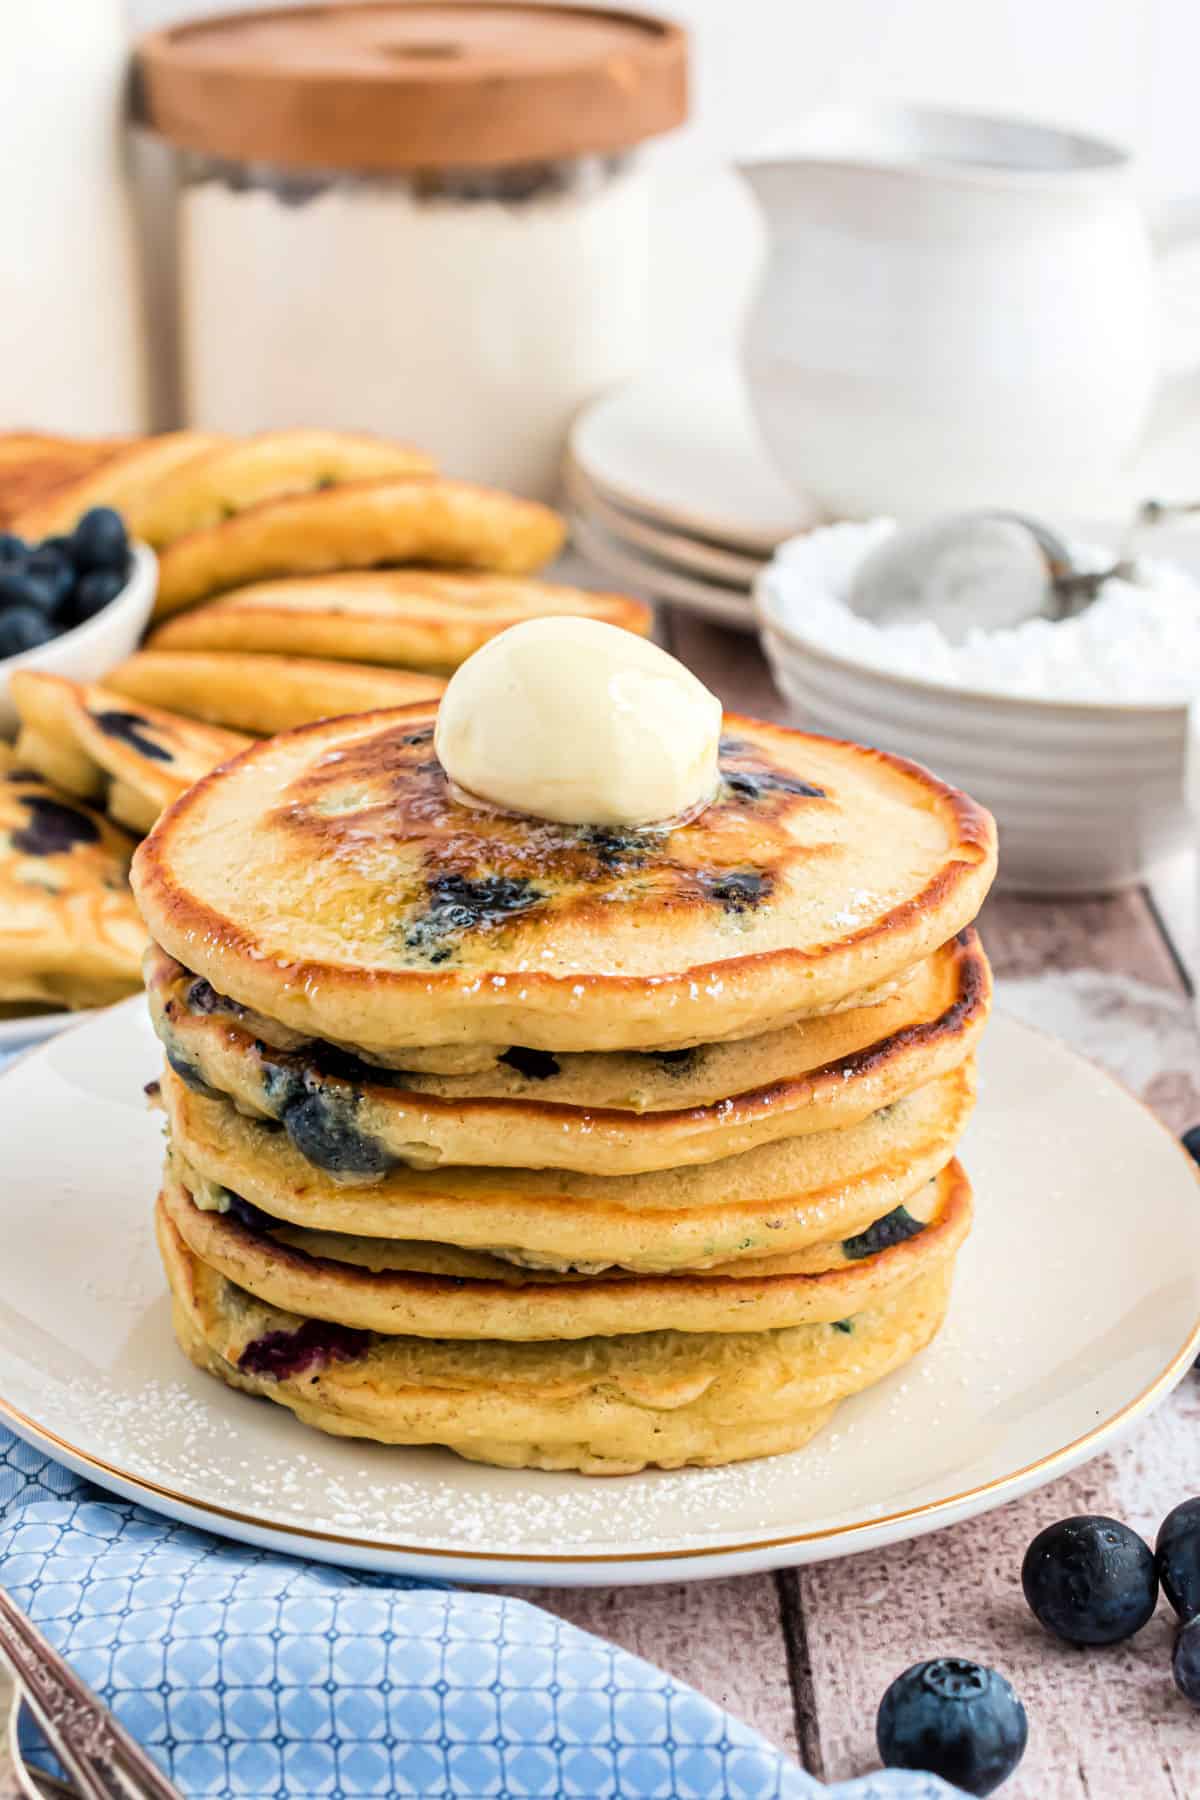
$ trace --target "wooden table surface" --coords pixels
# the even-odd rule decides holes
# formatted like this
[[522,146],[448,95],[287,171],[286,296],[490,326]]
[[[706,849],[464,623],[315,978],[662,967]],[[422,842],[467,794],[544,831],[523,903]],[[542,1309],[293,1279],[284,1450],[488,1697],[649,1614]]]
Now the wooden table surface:
[[[1005,1800],[1197,1800],[1200,1795],[1200,1716],[1176,1694],[1168,1674],[1172,1631],[1166,1606],[1132,1644],[1087,1654],[1055,1643],[1038,1629],[1022,1602],[1018,1569],[1027,1543],[1044,1524],[1070,1513],[1105,1511],[1152,1537],[1162,1517],[1182,1496],[1200,1491],[1200,1380],[1194,1375],[1120,1448],[1030,1496],[970,1522],[889,1549],[772,1574],[644,1588],[512,1590],[672,1671],[746,1720],[822,1779],[844,1779],[876,1767],[873,1724],[879,1698],[893,1676],[914,1661],[953,1652],[997,1665],[1011,1678],[1030,1715],[1030,1744],[1020,1771],[1002,1791]],[[1137,890],[1114,898],[1061,901],[993,897],[984,912],[985,941],[1000,979],[1062,978],[1069,971],[1096,971],[1115,979],[1100,999],[1108,1007],[1114,1045],[1134,1033],[1147,1042],[1169,1024],[1176,1064],[1161,1070],[1143,1056],[1142,1085],[1151,1104],[1175,1131],[1200,1121],[1200,1073],[1185,1008],[1185,965],[1161,918],[1180,898]],[[753,641],[676,613],[666,621],[664,638],[733,709],[781,719],[786,716]],[[17,1791],[0,1750],[0,1800],[15,1800]]]
[[[1165,1605],[1134,1642],[1098,1653],[1083,1653],[1051,1641],[1034,1622],[1022,1599],[1018,1573],[1025,1548],[1041,1526],[1072,1513],[1103,1512],[1122,1518],[1152,1539],[1165,1512],[1200,1487],[1200,1373],[1189,1377],[1119,1450],[990,1515],[887,1549],[772,1574],[653,1587],[539,1591],[527,1597],[670,1670],[751,1723],[820,1779],[843,1780],[876,1767],[873,1718],[888,1681],[912,1662],[942,1653],[962,1654],[1002,1668],[1024,1701],[1030,1718],[1030,1744],[1018,1774],[1001,1791],[1004,1800],[1200,1800],[1200,1716],[1177,1695],[1170,1678],[1171,1617]],[[1177,1037],[1184,1035],[1187,1067],[1151,1077],[1146,1097],[1175,1131],[1200,1122],[1200,1066],[1185,1005],[1186,971],[1153,896],[1141,889],[1112,898],[1056,901],[994,896],[981,923],[999,981],[1086,969],[1129,979],[1112,984],[1112,1031],[1119,1039],[1125,1010],[1143,1037],[1162,1026],[1157,1011],[1134,1019],[1142,984],[1160,992]],[[754,641],[676,612],[667,619],[664,640],[735,710],[782,719],[788,717]]]

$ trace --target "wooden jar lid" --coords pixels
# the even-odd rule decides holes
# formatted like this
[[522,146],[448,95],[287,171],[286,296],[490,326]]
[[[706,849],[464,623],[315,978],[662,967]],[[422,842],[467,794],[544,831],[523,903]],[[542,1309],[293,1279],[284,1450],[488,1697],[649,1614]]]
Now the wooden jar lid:
[[687,38],[681,27],[644,13],[602,7],[508,3],[502,0],[376,0],[372,3],[290,7],[203,19],[144,35],[136,48],[137,118],[178,147],[240,161],[262,161],[286,166],[374,170],[504,165],[616,151],[681,123],[687,112]]

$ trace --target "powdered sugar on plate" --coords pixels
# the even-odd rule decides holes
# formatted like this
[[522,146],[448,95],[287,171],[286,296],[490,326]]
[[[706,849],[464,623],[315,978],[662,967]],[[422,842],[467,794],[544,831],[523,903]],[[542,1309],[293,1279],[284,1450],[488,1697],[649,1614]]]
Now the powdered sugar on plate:
[[[897,529],[894,520],[879,518],[866,523],[842,523],[790,540],[781,546],[763,578],[766,605],[777,622],[813,647],[887,673],[989,694],[1058,701],[1184,704],[1200,689],[1200,584],[1176,562],[1138,556],[1136,581],[1112,579],[1104,583],[1095,602],[1075,618],[1058,622],[1038,618],[1011,629],[988,632],[973,629],[957,647],[930,621],[879,627],[851,612],[846,601],[859,563]],[[1072,543],[1072,554],[1081,570],[1101,569],[1115,559],[1112,548]]]

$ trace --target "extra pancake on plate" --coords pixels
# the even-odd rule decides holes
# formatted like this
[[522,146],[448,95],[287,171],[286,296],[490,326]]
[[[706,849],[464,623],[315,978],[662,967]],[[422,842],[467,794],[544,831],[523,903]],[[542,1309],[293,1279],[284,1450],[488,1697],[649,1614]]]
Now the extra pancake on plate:
[[700,1165],[622,1176],[497,1167],[385,1168],[354,1182],[320,1167],[296,1147],[296,1135],[312,1149],[318,1134],[326,1136],[330,1161],[338,1146],[318,1114],[290,1117],[290,1131],[240,1113],[223,1096],[197,1091],[191,1071],[164,1070],[159,1087],[174,1149],[194,1174],[272,1217],[308,1229],[482,1249],[526,1267],[598,1271],[615,1266],[653,1272],[788,1255],[859,1234],[909,1200],[947,1165],[975,1101],[973,1064],[966,1063],[853,1126],[796,1137]]
[[953,1161],[932,1181],[861,1236],[762,1261],[749,1273],[737,1264],[657,1275],[610,1271],[597,1275],[526,1270],[486,1253],[447,1246],[313,1231],[281,1224],[230,1195],[223,1210],[214,1210],[209,1188],[191,1175],[183,1158],[167,1169],[161,1196],[162,1207],[193,1254],[255,1297],[284,1310],[362,1330],[453,1339],[564,1340],[671,1329],[689,1332],[763,1331],[813,1323],[847,1322],[909,1282],[952,1261],[971,1227],[971,1193],[961,1167]]
[[405,1050],[469,1044],[568,1052],[679,1048],[776,1030],[909,972],[973,920],[995,872],[995,825],[985,810],[918,767],[881,752],[727,716],[718,794],[701,815],[678,826],[622,830],[558,825],[460,803],[433,752],[433,709],[417,706],[304,728],[261,743],[191,790],[135,859],[133,882],[153,939],[217,992],[296,1031],[394,1062]]
[[429,674],[352,663],[323,661],[302,656],[149,650],[138,653],[104,675],[105,686],[111,692],[213,724],[256,735],[268,735],[325,718],[400,706],[439,696],[445,683]]
[[130,533],[160,549],[191,533],[209,529],[263,501],[287,495],[321,491],[346,483],[433,474],[434,460],[421,450],[368,434],[294,427],[216,443],[147,484],[124,508]]
[[88,455],[87,440],[75,440],[80,447],[70,453],[76,464],[68,479],[47,483],[41,492],[34,492],[12,515],[9,527],[30,541],[70,531],[84,512],[95,506],[110,506],[123,513],[149,488],[198,456],[230,442],[220,434],[182,430],[153,436],[128,439],[95,455]]
[[72,438],[37,432],[0,432],[0,525],[9,530],[12,520],[43,506],[53,496],[93,473],[129,446],[126,439],[94,439]]
[[133,705],[105,688],[37,671],[17,670],[10,677],[10,692],[21,722],[16,749],[21,760],[70,793],[104,805],[113,819],[139,833],[148,831],[166,808],[199,778],[246,747],[252,739],[142,704]]
[[797,1023],[769,1036],[698,1048],[681,1059],[618,1057],[611,1075],[604,1055],[575,1056],[540,1074],[538,1057],[516,1058],[483,1075],[461,1077],[389,1075],[344,1055],[275,1051],[226,1014],[189,1008],[185,971],[159,950],[149,956],[147,978],[153,1023],[173,1067],[195,1085],[228,1096],[241,1113],[281,1122],[297,1147],[318,1165],[347,1179],[371,1180],[396,1163],[428,1168],[445,1164],[574,1169],[604,1175],[639,1173],[716,1160],[777,1140],[856,1123],[970,1057],[986,1022],[990,998],[989,969],[976,934],[969,929],[935,952],[890,1002]]
[[849,1333],[832,1322],[771,1331],[723,1333],[665,1331],[559,1342],[467,1341],[379,1335],[304,1317],[263,1303],[196,1257],[160,1204],[157,1228],[181,1345],[196,1363],[236,1388],[263,1395],[327,1432],[395,1444],[441,1444],[468,1458],[510,1466],[619,1474],[654,1466],[721,1463],[797,1448],[825,1423],[835,1405],[907,1361],[938,1331],[949,1294],[950,1264],[915,1279],[852,1320]]
[[224,591],[266,578],[401,563],[433,563],[522,575],[545,565],[562,547],[566,526],[550,508],[494,490],[431,476],[355,482],[263,501],[217,524],[177,539],[160,554],[155,618],[164,617]]
[[37,1009],[102,1005],[125,997],[138,989],[146,932],[128,887],[127,874],[135,840],[94,811],[57,791],[20,762],[8,746],[0,743],[0,1007],[5,1014]]
[[650,630],[650,608],[622,594],[590,591],[527,577],[458,570],[389,569],[339,573],[261,582],[234,591],[166,621],[152,634],[153,649],[288,653],[420,669],[450,671],[501,630],[527,619],[557,614],[595,618],[644,635]]

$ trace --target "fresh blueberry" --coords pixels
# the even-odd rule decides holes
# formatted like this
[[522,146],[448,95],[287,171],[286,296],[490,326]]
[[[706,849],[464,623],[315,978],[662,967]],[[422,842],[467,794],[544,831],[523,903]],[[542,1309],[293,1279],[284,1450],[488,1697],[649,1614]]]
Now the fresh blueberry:
[[1181,1141],[1184,1147],[1192,1158],[1200,1164],[1200,1125],[1196,1125],[1181,1135]]
[[95,616],[115,599],[125,585],[124,576],[112,570],[95,570],[85,574],[78,580],[70,607],[74,622],[81,623]]
[[31,574],[27,567],[0,566],[0,610],[13,606],[33,608],[47,614],[53,610],[53,596],[40,581]]
[[1146,1542],[1123,1523],[1106,1517],[1083,1515],[1062,1520],[1042,1531],[1031,1543],[1023,1561],[1021,1577],[1026,1600],[1041,1624],[1051,1633],[1077,1645],[1113,1644],[1131,1637],[1145,1625],[1155,1610],[1159,1588],[1154,1558]]
[[1173,1657],[1173,1673],[1176,1685],[1182,1695],[1195,1706],[1200,1707],[1200,1617],[1195,1617],[1183,1626],[1177,1636]]
[[85,513],[75,526],[71,539],[71,555],[76,568],[82,572],[101,570],[120,575],[123,581],[127,570],[129,547],[124,522],[119,513],[109,507],[96,507]]
[[1155,1554],[1157,1572],[1164,1596],[1181,1619],[1186,1622],[1200,1614],[1200,1497],[1193,1497],[1177,1505],[1166,1517],[1157,1536]]
[[23,539],[13,533],[3,532],[0,535],[0,567],[18,567],[23,566],[30,548]]
[[1026,1746],[1028,1731],[1026,1711],[1007,1680],[994,1669],[960,1658],[943,1658],[914,1665],[892,1682],[879,1707],[876,1730],[878,1750],[884,1767],[928,1771],[974,1796],[988,1795],[1009,1777],[1020,1761]]
[[14,656],[33,649],[50,640],[55,635],[53,626],[43,609],[27,605],[10,605],[0,613],[0,659]]
[[27,576],[46,592],[49,602],[49,610],[56,613],[62,610],[75,585],[76,575],[72,561],[51,545],[43,544],[32,551],[26,564]]

